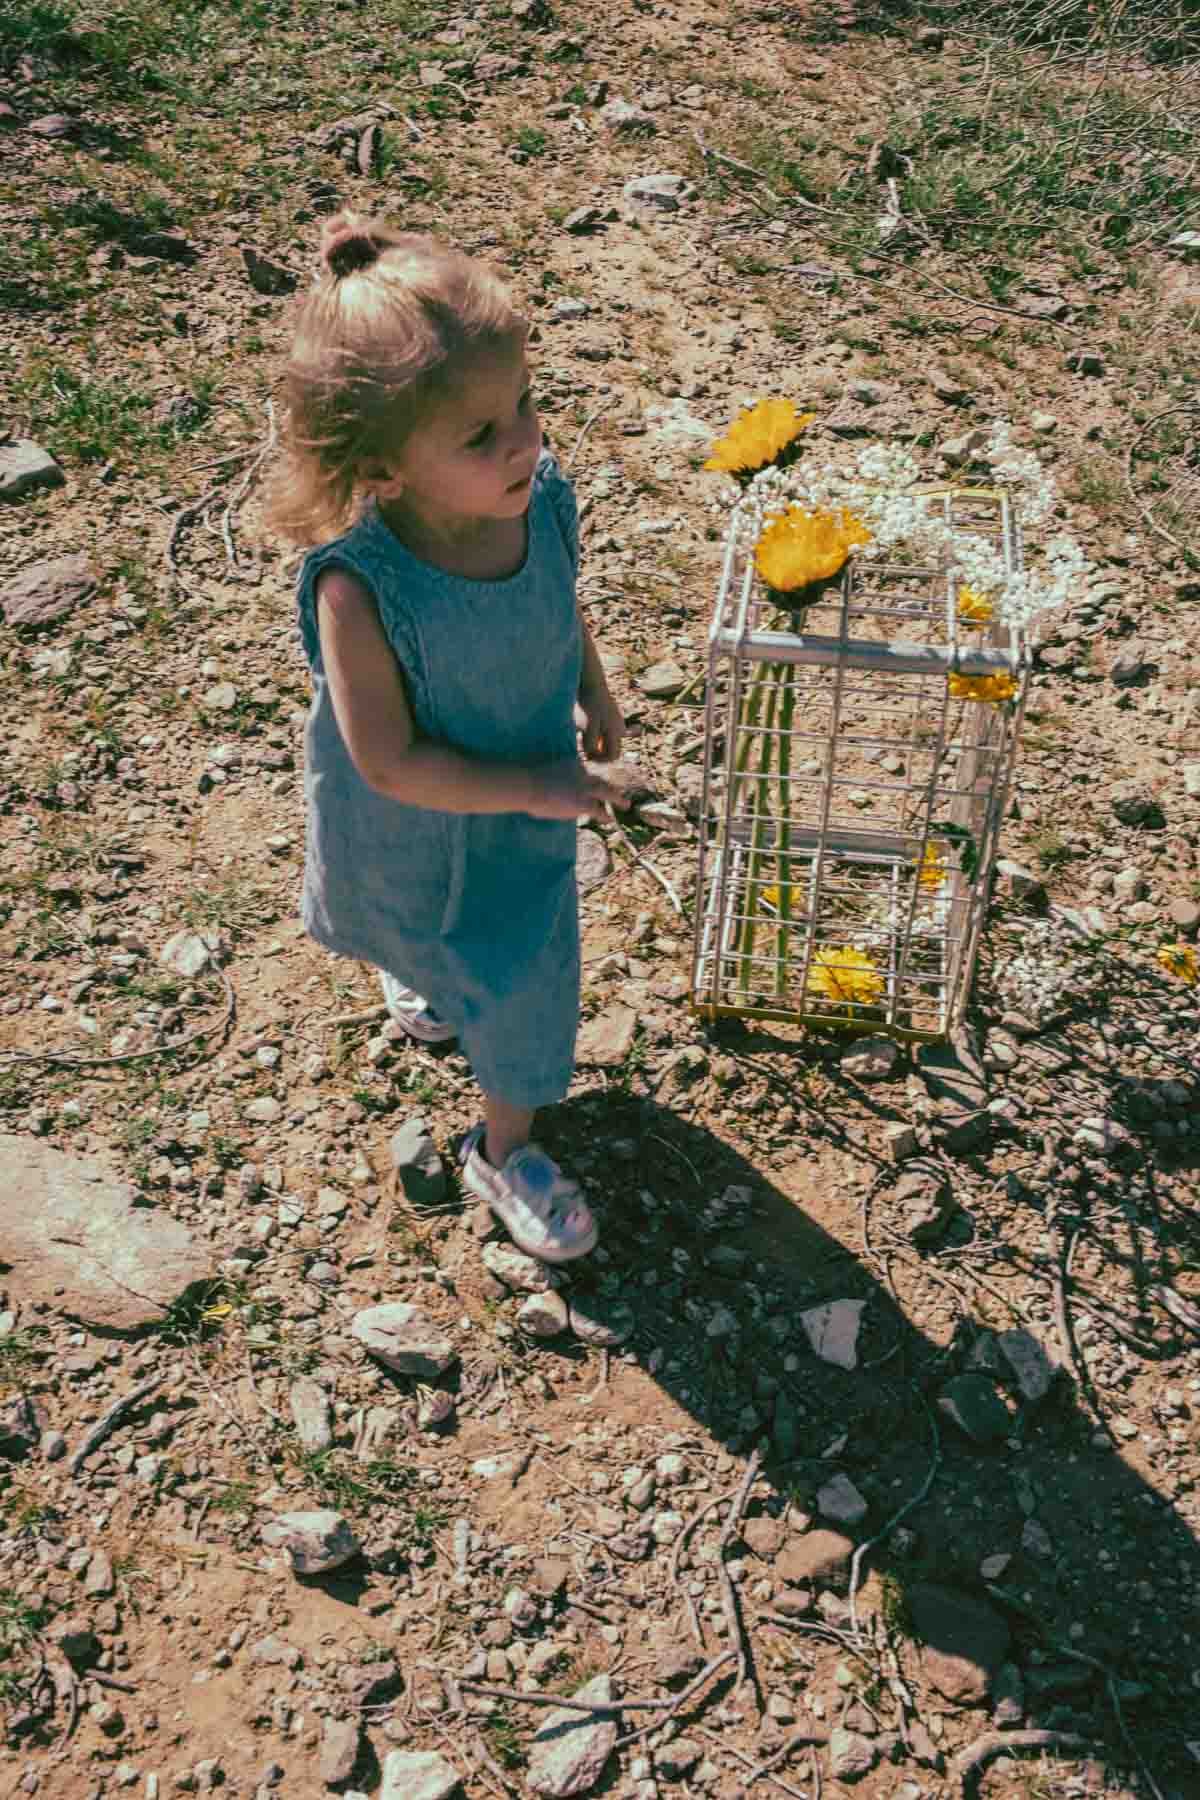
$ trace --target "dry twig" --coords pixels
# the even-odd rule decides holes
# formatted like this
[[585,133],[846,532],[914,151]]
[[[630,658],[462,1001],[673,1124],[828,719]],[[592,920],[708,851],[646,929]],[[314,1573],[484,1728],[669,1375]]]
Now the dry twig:
[[629,836],[618,818],[612,804],[606,804],[606,811],[609,819],[622,843],[633,859],[635,863],[644,868],[663,889],[677,914],[683,915],[683,905],[676,890],[669,880],[642,854]]
[[1100,1746],[1077,1734],[1059,1730],[1037,1729],[985,1733],[968,1745],[955,1759],[950,1770],[951,1778],[957,1782],[960,1794],[966,1797],[975,1791],[976,1778],[983,1767],[995,1757],[1015,1751],[1044,1750],[1080,1754],[1097,1754]]
[[0,1059],[17,1062],[45,1064],[80,1069],[122,1066],[145,1061],[161,1056],[178,1054],[200,1039],[218,1032],[224,1037],[232,1023],[236,1010],[236,994],[228,977],[219,969],[213,969],[225,992],[226,1004],[224,1012],[218,1021],[198,1026],[180,1040],[125,1054],[102,1057],[81,1057],[59,1052],[4,1051]]
[[90,1455],[111,1433],[126,1415],[159,1386],[165,1378],[161,1373],[148,1378],[116,1401],[87,1432],[68,1462],[68,1473],[76,1474]]

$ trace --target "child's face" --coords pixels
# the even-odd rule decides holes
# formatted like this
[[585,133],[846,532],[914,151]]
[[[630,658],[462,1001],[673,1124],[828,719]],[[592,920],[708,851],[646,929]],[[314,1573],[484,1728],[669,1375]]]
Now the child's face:
[[515,340],[505,347],[470,352],[459,361],[451,391],[435,405],[431,415],[407,442],[389,480],[375,487],[380,499],[396,499],[437,530],[464,528],[477,521],[519,518],[528,506],[532,479],[542,443],[523,342]]

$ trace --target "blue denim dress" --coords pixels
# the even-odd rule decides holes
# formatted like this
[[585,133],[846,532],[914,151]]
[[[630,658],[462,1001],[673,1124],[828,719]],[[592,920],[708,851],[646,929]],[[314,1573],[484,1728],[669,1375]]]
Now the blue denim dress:
[[536,1107],[562,1098],[571,1079],[579,1006],[579,944],[575,825],[518,814],[456,815],[401,804],[375,792],[358,775],[341,736],[322,666],[316,616],[315,578],[330,566],[349,571],[370,591],[403,674],[418,733],[475,757],[518,763],[574,755],[582,648],[575,596],[579,532],[573,492],[550,454],[542,454],[528,508],[526,559],[507,580],[479,581],[448,574],[412,556],[371,505],[351,530],[307,556],[298,581],[299,623],[315,690],[306,730],[306,857],[301,913],[309,935],[333,952],[371,962],[420,992],[456,1030],[482,1088],[515,1106]]

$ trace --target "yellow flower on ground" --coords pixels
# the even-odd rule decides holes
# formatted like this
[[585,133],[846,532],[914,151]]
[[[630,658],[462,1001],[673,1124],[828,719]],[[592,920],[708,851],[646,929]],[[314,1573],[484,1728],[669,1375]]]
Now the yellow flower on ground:
[[838,574],[853,549],[870,541],[870,533],[858,517],[847,511],[809,513],[797,505],[775,519],[763,530],[755,550],[755,565],[764,582],[774,590],[787,593]]
[[815,953],[809,973],[808,991],[837,1004],[870,1006],[879,998],[884,988],[883,976],[871,958],[853,946],[827,946]]
[[1018,690],[1018,683],[1014,676],[1006,672],[989,675],[974,676],[951,672],[948,677],[950,695],[958,699],[974,699],[999,706],[1014,698]]
[[930,840],[926,845],[921,864],[917,873],[918,884],[923,888],[936,891],[942,887],[947,875],[947,864],[941,850],[941,846]]
[[957,592],[959,620],[974,623],[987,623],[994,617],[994,606],[986,595],[967,585],[962,585]]
[[707,470],[730,473],[753,472],[769,466],[799,436],[816,417],[813,413],[798,414],[792,400],[777,398],[760,401],[754,407],[741,410],[725,435],[714,443],[711,456],[703,466]]
[[1161,946],[1157,954],[1157,963],[1168,973],[1191,987],[1200,983],[1200,958],[1193,947],[1180,941]]

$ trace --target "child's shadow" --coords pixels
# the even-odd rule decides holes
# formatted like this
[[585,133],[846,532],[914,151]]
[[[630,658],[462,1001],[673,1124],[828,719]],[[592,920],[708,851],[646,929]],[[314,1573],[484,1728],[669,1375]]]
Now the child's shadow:
[[[1040,1399],[1022,1397],[1017,1342],[997,1334],[1018,1325],[992,1275],[980,1286],[957,1260],[970,1227],[902,1257],[887,1227],[893,1173],[832,1154],[826,1144],[807,1162],[800,1137],[773,1179],[728,1143],[655,1103],[613,1091],[570,1101],[556,1113],[550,1147],[584,1177],[602,1218],[603,1254],[571,1269],[569,1298],[605,1317],[632,1311],[631,1364],[614,1351],[605,1406],[630,1423],[680,1432],[699,1425],[739,1459],[767,1441],[766,1477],[737,1546],[750,1565],[739,1592],[761,1682],[785,1660],[828,1700],[823,1730],[844,1722],[874,1736],[876,1751],[936,1760],[999,1728],[1067,1734],[1045,1742],[1060,1754],[1107,1759],[1120,1779],[1136,1782],[1139,1756],[1152,1766],[1161,1800],[1200,1791],[1191,1739],[1200,1737],[1200,1577],[1190,1483],[1171,1468],[1171,1432],[1191,1431],[1200,1393],[1167,1388],[1156,1364],[1154,1432],[1134,1439],[1113,1386],[1101,1391],[1109,1438],[1061,1369]],[[863,1695],[863,1669],[844,1691],[832,1672],[846,1648],[802,1623],[849,1629],[846,1561],[817,1562],[805,1581],[804,1518],[857,1544],[873,1537],[929,1482],[926,1498],[866,1556],[860,1571],[862,1612],[878,1607],[908,1642],[900,1652],[947,1721],[940,1744],[927,1716],[909,1718],[909,1751],[894,1743],[878,1696]],[[818,1357],[803,1315],[831,1301],[863,1301],[852,1369]],[[1046,1311],[1031,1333],[1058,1363],[1053,1280],[1045,1279]],[[889,1258],[863,1250],[867,1200]],[[987,1441],[973,1441],[954,1420],[946,1402]],[[854,1308],[839,1308],[834,1323],[852,1333]],[[1029,1394],[1046,1372],[1034,1363],[1024,1373]],[[707,1654],[723,1645],[706,1621]],[[726,1465],[731,1496],[743,1464]],[[792,1611],[800,1626],[763,1620]],[[1186,1355],[1190,1345],[1179,1338],[1165,1352]],[[669,1488],[653,1504],[671,1508]]]

